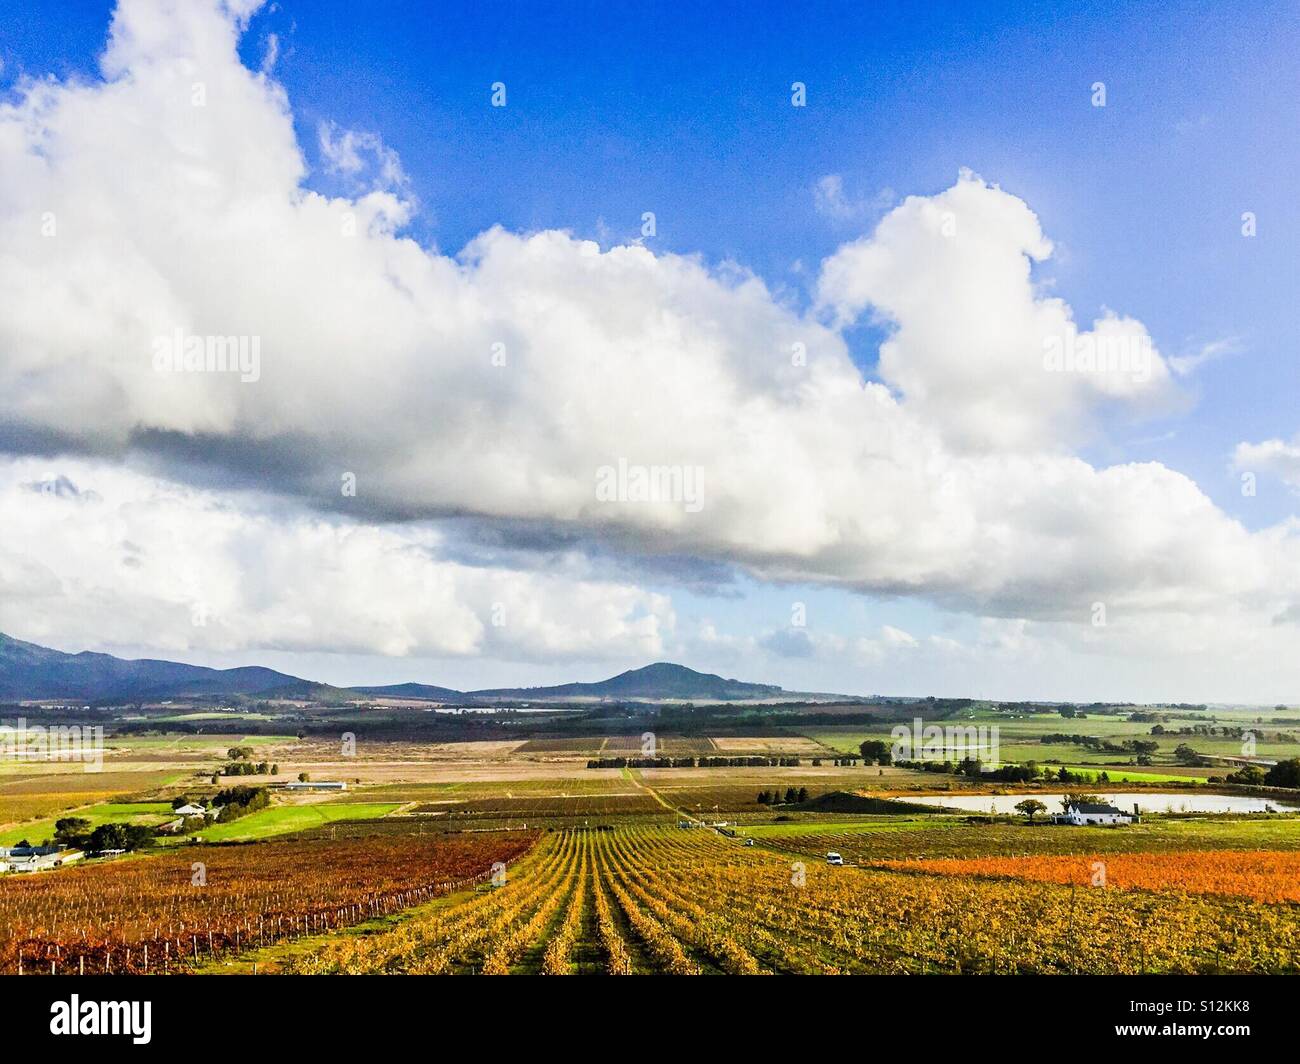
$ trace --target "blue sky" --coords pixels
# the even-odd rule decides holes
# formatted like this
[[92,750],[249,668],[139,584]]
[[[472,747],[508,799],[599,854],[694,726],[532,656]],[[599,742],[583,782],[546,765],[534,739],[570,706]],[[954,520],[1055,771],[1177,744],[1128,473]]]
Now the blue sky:
[[[1107,307],[1142,318],[1167,354],[1190,352],[1216,340],[1237,339],[1242,353],[1207,368],[1195,383],[1203,397],[1190,424],[1119,429],[1094,452],[1101,460],[1156,459],[1189,473],[1218,503],[1255,528],[1289,513],[1290,498],[1268,492],[1245,505],[1226,461],[1248,418],[1256,436],[1293,433],[1300,316],[1279,277],[1294,273],[1300,226],[1293,176],[1300,165],[1300,15],[1294,5],[1094,4],[1067,14],[1054,4],[846,4],[746,5],[610,5],[602,3],[463,5],[290,3],[256,16],[242,51],[250,66],[260,61],[267,32],[282,40],[277,75],[289,90],[305,145],[320,119],[380,133],[408,170],[422,211],[412,231],[449,252],[495,223],[516,230],[560,228],[618,243],[638,236],[642,211],[655,211],[658,248],[741,263],[802,302],[816,264],[884,212],[835,225],[817,213],[812,188],[826,174],[841,174],[847,195],[868,202],[939,191],[965,166],[1029,202],[1059,249],[1046,270],[1083,320]],[[512,107],[484,113],[484,101],[494,80],[505,81]],[[874,358],[874,330],[863,329],[855,352],[868,366]],[[807,84],[811,106],[797,111],[788,104],[793,81]],[[1250,209],[1261,220],[1255,241],[1240,236],[1240,214]],[[85,65],[98,40],[88,29],[77,55],[62,60]],[[1091,86],[1106,83],[1107,107],[1091,107]]]
[[[712,267],[731,259],[759,275],[780,300],[804,312],[811,304],[819,264],[841,245],[868,232],[904,195],[936,195],[966,167],[1029,204],[1057,250],[1034,274],[1088,322],[1107,308],[1142,319],[1164,356],[1190,356],[1212,344],[1228,351],[1186,378],[1191,412],[1135,423],[1110,415],[1080,454],[1094,465],[1151,460],[1188,475],[1225,512],[1255,531],[1292,515],[1295,495],[1279,480],[1261,479],[1258,497],[1243,498],[1229,460],[1239,441],[1291,436],[1297,431],[1296,362],[1300,331],[1293,295],[1300,227],[1294,177],[1300,158],[1300,29],[1294,4],[1125,4],[677,4],[374,4],[279,1],[254,16],[239,48],[245,66],[257,69],[274,34],[278,55],[272,73],[288,94],[300,143],[310,162],[321,163],[315,132],[321,122],[378,134],[400,157],[417,210],[407,232],[448,255],[494,224],[519,232],[561,228],[610,246],[636,239],[645,210],[657,215],[652,251],[699,255]],[[673,597],[679,615],[754,634],[784,622],[793,600],[808,601],[818,622],[846,635],[887,623],[912,632],[969,634],[977,621],[926,603],[743,579],[721,597],[650,582]],[[0,32],[4,85],[24,74],[94,77],[112,5],[32,0]],[[423,661],[364,663],[387,676],[466,684],[608,672],[603,663],[511,666],[457,660],[430,677]],[[840,672],[817,683],[817,666],[788,659],[775,679],[790,686],[925,684],[927,677]],[[866,322],[845,333],[856,362],[870,375],[882,330]],[[828,174],[839,177],[848,206],[838,219],[819,209],[814,189]],[[316,663],[338,681],[358,663],[346,656]],[[321,167],[307,183],[332,195],[347,190]],[[494,81],[507,84],[508,108],[485,106]],[[1247,240],[1240,232],[1242,211],[1258,216],[1258,236]],[[807,85],[808,107],[789,106],[794,81]],[[1106,107],[1091,106],[1091,85],[1105,82]]]

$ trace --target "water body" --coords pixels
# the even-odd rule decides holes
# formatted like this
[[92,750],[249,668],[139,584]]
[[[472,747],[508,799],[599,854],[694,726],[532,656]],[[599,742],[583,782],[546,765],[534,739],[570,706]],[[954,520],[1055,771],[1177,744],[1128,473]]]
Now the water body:
[[[1273,811],[1294,812],[1297,807],[1272,800],[1242,796],[1202,793],[1158,793],[1090,792],[1100,794],[1103,800],[1128,813],[1132,814],[1135,804],[1142,813],[1252,813]],[[1015,805],[1026,798],[1034,798],[1046,804],[1049,813],[1062,812],[1063,793],[1022,793],[998,795],[953,795],[900,798],[910,804],[925,805],[965,812],[1007,814],[1016,812]]]

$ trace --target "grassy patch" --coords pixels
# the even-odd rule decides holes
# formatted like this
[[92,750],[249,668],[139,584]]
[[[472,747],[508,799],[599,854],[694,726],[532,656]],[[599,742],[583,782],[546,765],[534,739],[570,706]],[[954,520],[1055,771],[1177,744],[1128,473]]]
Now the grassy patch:
[[203,831],[199,837],[208,842],[260,839],[319,827],[333,822],[383,817],[400,806],[396,803],[317,803],[306,805],[288,805],[272,806],[235,821],[216,825]]
[[[92,829],[104,823],[117,822],[126,822],[153,826],[167,821],[172,815],[170,803],[141,802],[137,803],[104,803],[65,814],[89,820]],[[11,846],[24,839],[34,843],[39,843],[53,836],[57,816],[13,827],[0,831],[0,845]]]

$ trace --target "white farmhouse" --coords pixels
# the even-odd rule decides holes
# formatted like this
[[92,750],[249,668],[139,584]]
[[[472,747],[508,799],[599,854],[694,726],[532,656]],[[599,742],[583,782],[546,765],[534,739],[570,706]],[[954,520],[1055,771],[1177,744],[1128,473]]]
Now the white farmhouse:
[[1078,803],[1067,804],[1063,813],[1053,815],[1052,819],[1053,823],[1063,823],[1077,826],[1127,824],[1132,823],[1135,817],[1110,804]]

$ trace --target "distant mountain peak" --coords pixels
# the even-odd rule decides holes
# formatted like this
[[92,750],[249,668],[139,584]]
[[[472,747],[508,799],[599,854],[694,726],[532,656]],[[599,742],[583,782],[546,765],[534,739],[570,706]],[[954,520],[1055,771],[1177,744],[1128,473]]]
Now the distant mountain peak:
[[779,686],[746,682],[701,672],[673,662],[656,662],[649,665],[626,671],[603,681],[564,684],[545,687],[493,689],[468,692],[471,696],[490,698],[659,699],[728,701],[770,697],[780,694],[783,690]]
[[753,683],[706,673],[673,662],[661,661],[626,671],[602,681],[527,688],[505,688],[465,692],[419,683],[340,689],[254,665],[223,670],[153,659],[128,660],[96,652],[67,653],[18,640],[0,632],[0,699],[71,699],[89,701],[138,701],[192,696],[347,697],[351,694],[445,702],[479,699],[516,700],[623,700],[734,701],[775,697],[784,693],[778,685]]
[[95,652],[66,653],[12,638],[0,632],[0,699],[69,699],[81,701],[110,700],[135,701],[196,695],[254,695],[277,688],[302,685],[308,681],[266,668],[255,666],[221,670],[149,658],[130,660]]

